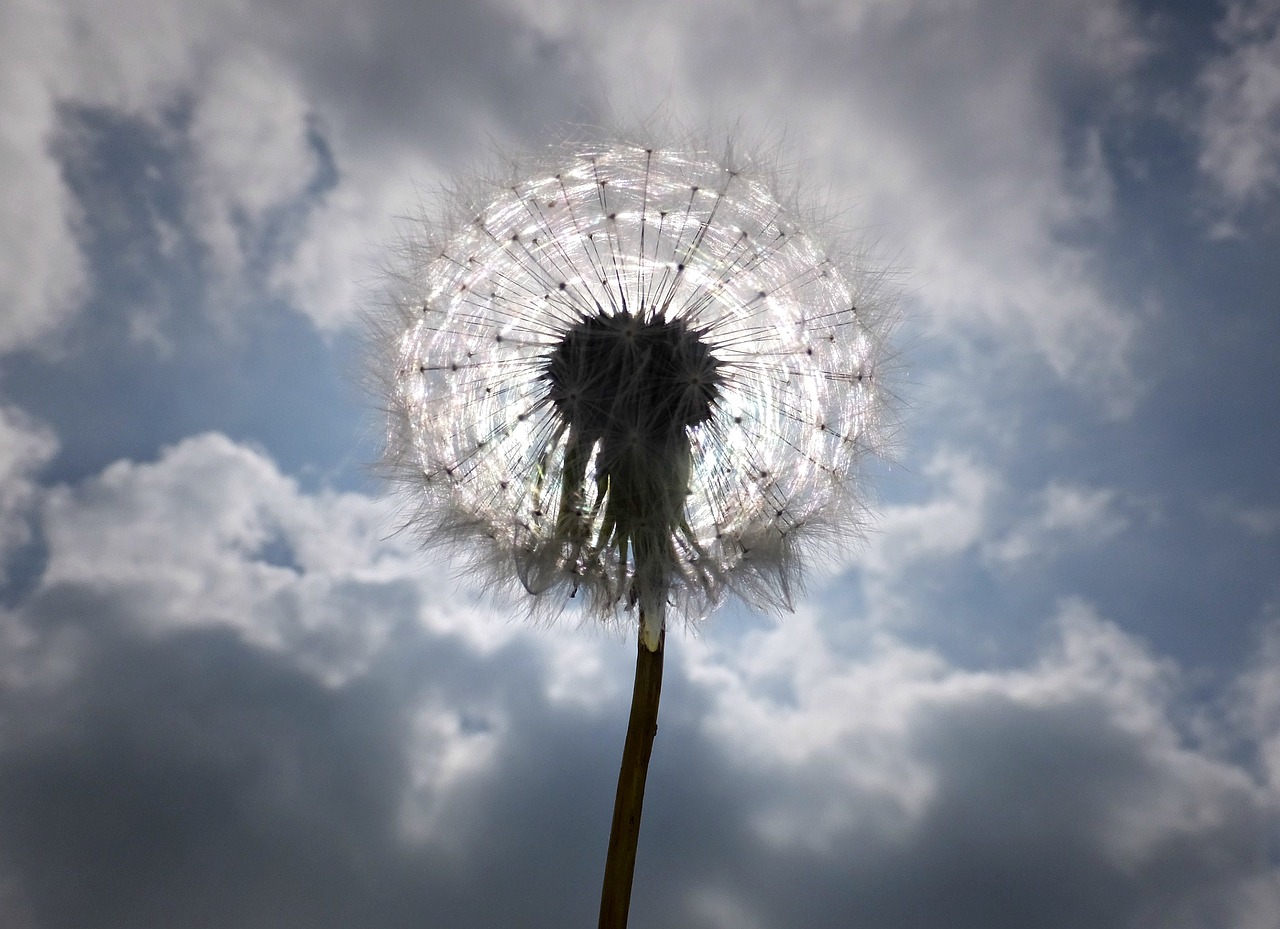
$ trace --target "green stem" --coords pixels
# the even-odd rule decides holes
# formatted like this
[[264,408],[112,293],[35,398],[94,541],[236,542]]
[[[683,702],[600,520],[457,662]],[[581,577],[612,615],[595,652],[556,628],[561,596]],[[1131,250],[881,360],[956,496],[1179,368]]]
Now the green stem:
[[625,929],[628,917],[647,769],[657,728],[657,719],[662,680],[665,628],[661,632],[656,650],[649,650],[640,637],[631,711],[620,770],[605,868],[598,929]]

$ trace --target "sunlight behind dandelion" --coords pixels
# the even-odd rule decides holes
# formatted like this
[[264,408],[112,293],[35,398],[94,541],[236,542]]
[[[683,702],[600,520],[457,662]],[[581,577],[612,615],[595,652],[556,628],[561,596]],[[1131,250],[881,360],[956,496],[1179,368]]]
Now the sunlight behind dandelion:
[[417,495],[417,525],[429,541],[471,542],[500,583],[515,573],[532,593],[584,594],[589,610],[608,619],[620,603],[661,619],[670,603],[688,620],[703,617],[731,590],[757,606],[789,607],[805,538],[858,533],[857,467],[878,445],[887,396],[878,377],[891,324],[873,275],[810,235],[748,166],[729,167],[705,154],[617,144],[555,151],[516,177],[477,191],[458,229],[430,232],[415,248],[418,268],[398,297],[403,328],[393,346],[395,377],[390,455],[399,476]]

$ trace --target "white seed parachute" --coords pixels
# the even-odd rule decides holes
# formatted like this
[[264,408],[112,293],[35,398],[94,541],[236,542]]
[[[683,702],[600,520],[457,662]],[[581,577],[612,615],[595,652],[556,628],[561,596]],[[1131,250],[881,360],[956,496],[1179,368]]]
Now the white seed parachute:
[[389,414],[385,459],[412,503],[412,523],[429,544],[461,544],[492,584],[519,580],[528,591],[562,601],[580,595],[589,610],[606,619],[638,606],[644,640],[654,648],[669,606],[691,621],[704,617],[731,591],[758,607],[790,608],[806,544],[859,534],[865,511],[856,487],[861,463],[880,448],[889,395],[880,381],[894,315],[878,289],[882,278],[805,228],[772,191],[766,174],[691,150],[611,143],[557,148],[499,180],[482,182],[440,227],[429,223],[409,244],[407,271],[398,279],[394,317],[381,326],[379,365]]

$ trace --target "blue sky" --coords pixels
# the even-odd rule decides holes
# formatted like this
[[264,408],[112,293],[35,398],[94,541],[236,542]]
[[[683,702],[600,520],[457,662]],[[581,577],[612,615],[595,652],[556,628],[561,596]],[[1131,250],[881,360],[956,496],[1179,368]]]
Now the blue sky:
[[495,0],[474,4],[231,2],[0,3],[0,891],[0,924],[16,926],[573,926],[593,921],[632,675],[632,640],[567,619],[544,629],[469,587],[451,563],[421,553],[370,473],[381,429],[361,371],[364,322],[405,219],[434,212],[443,186],[493,156],[547,144],[565,124],[670,124],[762,142],[798,186],[891,269],[902,296],[901,447],[869,475],[878,520],[864,545],[815,566],[797,612],[777,619],[730,604],[692,634],[672,634],[633,902],[633,927],[1272,927],[1280,903],[1280,420],[1276,374],[1280,327],[1280,4],[1125,4],[1114,0],[620,3]]

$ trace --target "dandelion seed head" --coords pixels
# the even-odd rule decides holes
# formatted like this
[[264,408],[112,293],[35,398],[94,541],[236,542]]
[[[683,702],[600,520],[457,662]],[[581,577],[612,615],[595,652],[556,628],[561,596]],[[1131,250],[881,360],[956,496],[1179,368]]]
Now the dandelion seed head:
[[611,143],[558,148],[479,188],[455,210],[457,219],[413,237],[380,356],[389,416],[386,460],[412,502],[412,523],[431,544],[461,543],[493,584],[506,585],[513,578],[546,601],[580,598],[590,612],[605,619],[636,606],[655,637],[669,606],[691,621],[706,615],[731,591],[757,606],[790,608],[806,546],[859,533],[865,514],[858,491],[859,466],[881,447],[888,396],[880,377],[893,318],[877,289],[881,277],[831,249],[773,194],[766,173],[731,167],[701,151]]

